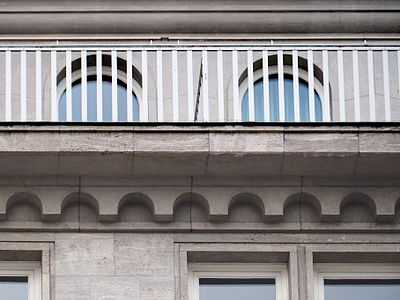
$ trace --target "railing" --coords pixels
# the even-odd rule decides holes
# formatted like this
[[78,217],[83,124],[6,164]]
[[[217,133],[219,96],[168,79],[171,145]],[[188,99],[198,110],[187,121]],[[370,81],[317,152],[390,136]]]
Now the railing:
[[55,122],[86,121],[169,122],[194,122],[288,121],[357,122],[400,121],[400,47],[336,46],[223,46],[219,47],[201,46],[175,46],[85,47],[0,47],[0,121],[48,121]]

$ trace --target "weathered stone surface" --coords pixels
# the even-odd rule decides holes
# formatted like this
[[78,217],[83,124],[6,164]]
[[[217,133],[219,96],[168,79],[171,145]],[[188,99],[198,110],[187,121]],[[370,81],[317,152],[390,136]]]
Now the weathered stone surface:
[[90,276],[90,288],[91,300],[124,300],[139,299],[143,299],[140,294],[141,293],[140,289],[139,278],[135,276]]
[[115,270],[117,275],[153,276],[170,276],[173,278],[173,265],[174,256],[173,239],[171,234],[115,234]]
[[56,267],[55,269],[56,275],[114,275],[114,238],[113,234],[77,234],[56,234],[55,248],[56,262],[55,260]]
[[90,289],[90,276],[80,276],[77,274],[72,276],[56,276],[52,279],[55,280],[55,299],[60,300],[91,300]]

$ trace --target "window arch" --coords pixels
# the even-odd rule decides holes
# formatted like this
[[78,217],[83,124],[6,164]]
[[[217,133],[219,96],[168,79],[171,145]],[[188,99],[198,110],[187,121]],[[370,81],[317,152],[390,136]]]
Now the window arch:
[[[102,55],[102,119],[104,121],[112,121],[112,80],[111,57],[108,55]],[[89,55],[87,58],[87,121],[97,121],[97,86],[96,63],[96,55]],[[126,62],[122,59],[117,57],[117,99],[118,121],[128,121],[127,85]],[[81,58],[72,62],[72,86],[71,90],[72,102],[72,121],[82,121],[82,97]],[[58,115],[60,121],[67,121],[66,112],[67,108],[66,93],[66,68],[64,68],[57,77],[58,87]],[[132,111],[133,121],[139,121],[139,98],[141,86],[141,77],[139,72],[136,68],[132,66],[132,70],[133,78],[132,83],[133,87],[132,94]]]
[[[264,114],[264,81],[262,71],[262,60],[254,62],[254,114],[256,123],[268,120],[273,121],[280,121],[279,112],[278,78],[277,61],[276,56],[269,56],[269,74],[268,78],[269,88],[269,110],[270,114],[268,119]],[[292,68],[292,58],[288,55],[284,55],[284,85],[285,121],[290,122],[295,121],[294,102],[293,75]],[[307,61],[303,58],[299,57],[299,70],[298,68],[300,119],[301,122],[310,122],[309,107],[309,86],[307,80],[308,74],[306,69]],[[323,103],[321,95],[323,90],[322,83],[322,71],[318,68],[314,66],[314,72],[316,79],[314,82],[314,87],[315,121],[323,121],[323,106],[330,103]],[[244,122],[249,121],[249,113],[247,71],[242,74],[240,81],[241,117]]]

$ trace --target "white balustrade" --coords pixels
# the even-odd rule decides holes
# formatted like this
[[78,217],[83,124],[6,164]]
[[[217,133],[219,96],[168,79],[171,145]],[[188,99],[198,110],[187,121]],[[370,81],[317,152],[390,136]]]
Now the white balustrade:
[[142,45],[127,47],[0,47],[0,65],[4,75],[0,77],[0,122],[222,122],[400,122],[400,46],[362,46],[226,46],[172,45],[166,46]]

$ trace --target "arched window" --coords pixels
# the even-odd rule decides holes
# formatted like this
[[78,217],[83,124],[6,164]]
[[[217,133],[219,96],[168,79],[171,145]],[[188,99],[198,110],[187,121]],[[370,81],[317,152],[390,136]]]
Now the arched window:
[[[299,119],[295,118],[295,112],[293,67],[294,63],[292,55],[284,54],[282,58],[284,101],[284,119],[280,116],[281,108],[280,110],[279,91],[278,68],[278,54],[268,56],[267,61],[268,83],[269,97],[264,97],[264,69],[265,61],[262,59],[257,60],[253,63],[254,97],[254,121],[258,122],[269,121],[275,122],[280,121],[292,122],[296,121],[307,122],[311,121],[310,116],[309,87],[308,81],[310,76],[309,69],[309,61],[305,58],[299,55],[297,57],[297,68],[296,72],[298,81],[299,109]],[[314,79],[313,85],[314,89],[314,104],[315,114],[312,118],[316,121],[323,121],[329,111],[329,97],[324,97],[323,72],[318,66],[314,64],[312,72]],[[248,71],[244,70],[239,79],[239,88],[241,103],[241,113],[242,121],[246,122],[250,120],[249,114]],[[268,109],[264,109],[264,98],[268,98],[269,102],[269,116],[264,115]]]
[[[118,57],[117,92],[117,101],[118,121],[123,122],[128,120],[128,107],[132,107],[132,117],[133,121],[139,121],[139,101],[137,97],[137,93],[140,87],[141,78],[139,72],[132,66],[134,77],[132,80],[133,90],[128,92],[132,93],[132,105],[128,105],[127,100],[127,93],[126,62]],[[112,89],[111,62],[110,55],[102,55],[102,121],[112,121]],[[87,57],[87,121],[97,121],[97,87],[96,60],[95,54]],[[78,59],[72,62],[72,84],[71,88],[72,108],[72,121],[83,121],[82,110],[82,94],[81,61]],[[67,121],[67,115],[66,79],[65,81],[66,68],[58,75],[59,105],[58,109],[59,121]]]
[[[293,75],[284,74],[284,92],[285,114],[285,120],[290,122],[295,120],[294,108]],[[269,121],[279,121],[279,107],[278,84],[278,75],[269,75],[269,110],[270,112]],[[255,121],[261,122],[268,119],[264,116],[264,101],[263,86],[264,82],[262,77],[254,83],[254,97]],[[300,121],[305,122],[310,121],[309,114],[309,92],[308,83],[299,77],[299,94],[300,116]],[[322,104],[321,99],[316,91],[314,92],[315,108],[315,121],[322,121]],[[242,98],[242,121],[249,121],[248,89],[247,89]]]

